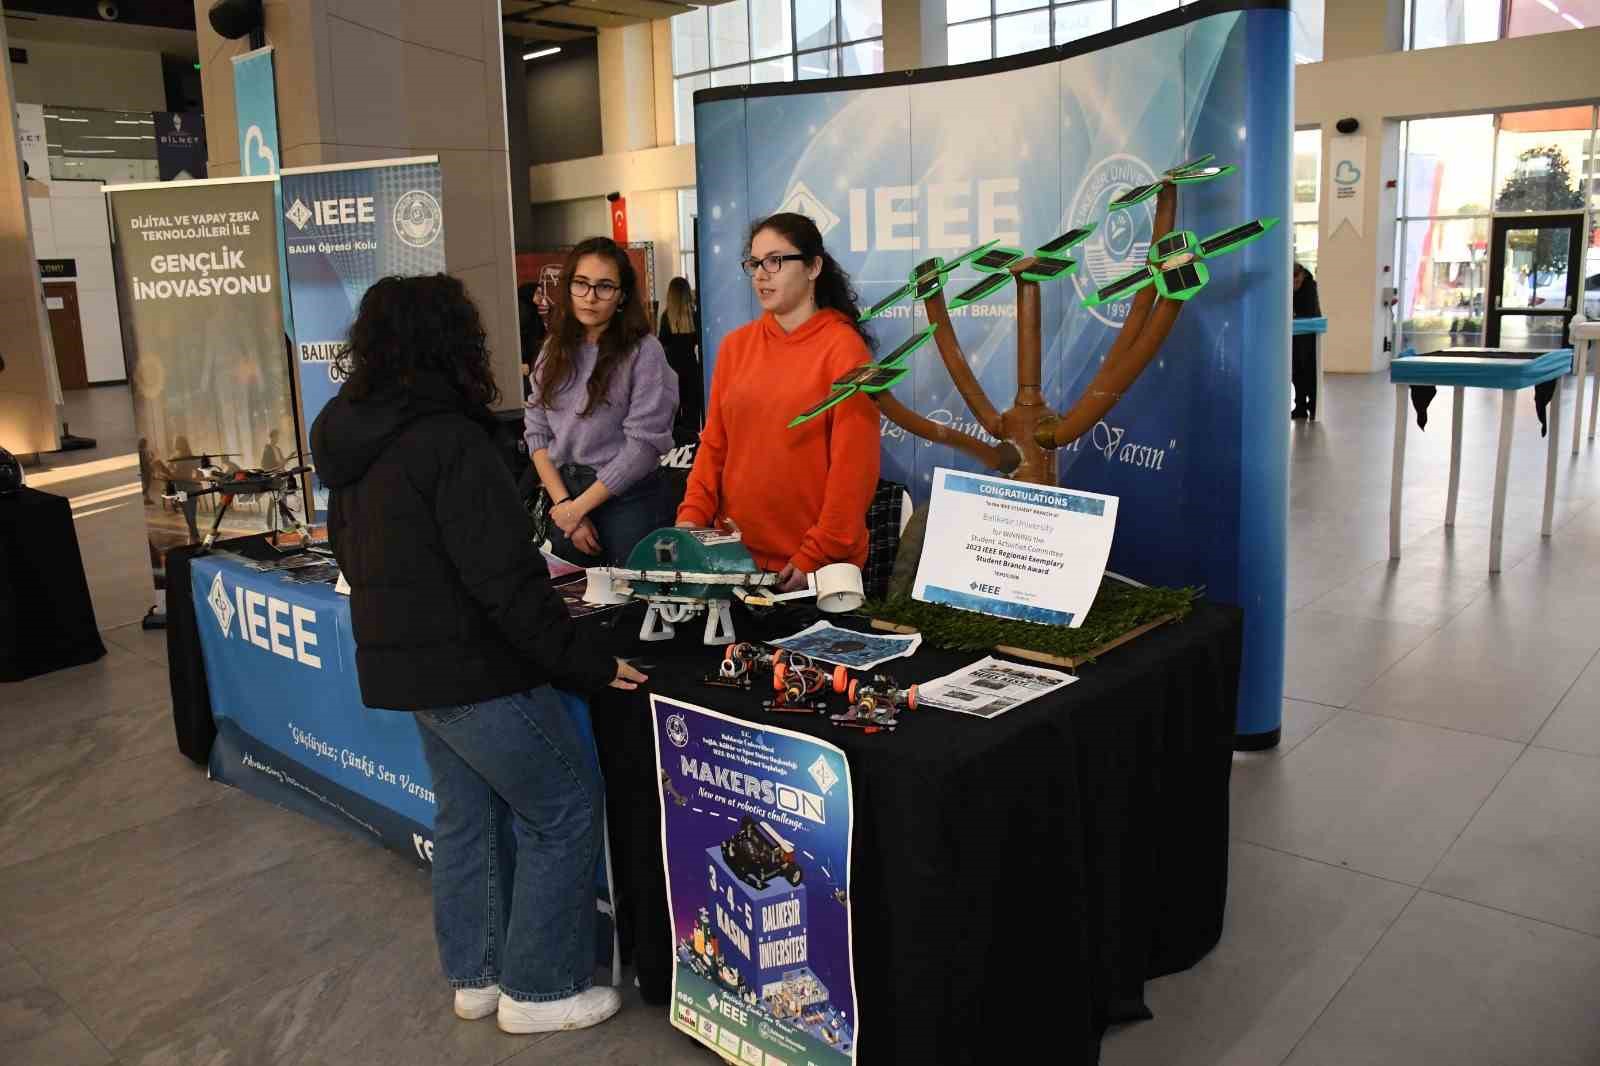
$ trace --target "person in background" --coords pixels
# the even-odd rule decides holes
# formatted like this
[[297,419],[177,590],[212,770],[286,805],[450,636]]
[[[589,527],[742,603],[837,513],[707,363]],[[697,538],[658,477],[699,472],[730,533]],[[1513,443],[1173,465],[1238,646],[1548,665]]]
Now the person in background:
[[638,541],[667,522],[660,458],[673,446],[672,425],[679,387],[659,341],[650,334],[648,316],[632,263],[610,238],[592,238],[577,245],[567,257],[554,300],[549,335],[532,374],[532,389],[524,407],[525,439],[545,495],[552,551],[578,565],[621,565]]
[[826,250],[814,221],[801,214],[779,213],[754,225],[744,266],[763,311],[761,317],[728,335],[718,353],[700,446],[677,517],[681,527],[702,527],[733,520],[758,565],[781,573],[780,590],[804,588],[807,574],[836,561],[863,566],[869,545],[865,517],[879,478],[880,416],[870,398],[859,394],[792,430],[784,427],[796,415],[828,396],[833,380],[870,360],[874,342],[858,322],[857,298],[848,276]]
[[[1291,418],[1296,420],[1314,417],[1317,402],[1316,348],[1317,336],[1310,334],[1292,336],[1292,378],[1295,395]],[[1321,317],[1316,280],[1305,267],[1296,261],[1293,267],[1293,317]]]
[[538,357],[546,336],[546,323],[535,301],[535,294],[538,287],[533,283],[526,283],[518,287],[518,303],[521,356],[521,374],[523,381],[523,399],[526,400],[531,388],[530,380],[531,370]]
[[279,446],[282,431],[274,429],[269,432],[269,441],[263,449],[261,457],[260,468],[266,471],[274,471],[283,467],[286,459]]
[[333,552],[348,583],[360,690],[367,707],[414,712],[436,799],[432,883],[436,938],[458,1017],[471,1020],[497,1013],[499,1028],[514,1034],[594,1026],[617,1012],[621,998],[613,988],[593,988],[595,929],[594,873],[602,844],[602,788],[588,743],[554,685],[586,696],[606,686],[631,690],[646,678],[581,635],[552,584],[542,555],[526,534],[527,521],[511,475],[495,450],[494,387],[481,321],[460,280],[436,275],[381,279],[365,293],[340,362],[345,384],[314,422],[310,440],[319,475],[329,489],[328,526]]
[[669,366],[677,375],[679,388],[677,420],[692,434],[698,432],[702,418],[703,374],[699,351],[700,323],[692,289],[684,277],[674,277],[670,282],[657,333],[664,349]]

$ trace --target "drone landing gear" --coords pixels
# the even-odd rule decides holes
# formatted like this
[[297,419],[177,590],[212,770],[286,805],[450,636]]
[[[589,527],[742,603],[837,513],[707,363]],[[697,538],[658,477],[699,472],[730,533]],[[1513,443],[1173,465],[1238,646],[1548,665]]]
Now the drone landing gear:
[[704,644],[710,646],[728,645],[734,642],[735,635],[729,600],[709,600],[706,605],[707,616],[703,639]]

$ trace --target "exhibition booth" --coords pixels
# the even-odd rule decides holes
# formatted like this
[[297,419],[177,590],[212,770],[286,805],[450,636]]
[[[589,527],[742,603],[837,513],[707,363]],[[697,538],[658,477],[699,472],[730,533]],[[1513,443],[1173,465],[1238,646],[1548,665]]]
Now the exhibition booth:
[[[1289,308],[1290,19],[1287,4],[1216,0],[1050,50],[972,66],[697,93],[702,321],[707,383],[724,337],[760,313],[741,268],[752,218],[804,210],[855,282],[880,354],[795,410],[772,411],[772,433],[825,432],[836,404],[874,402],[882,418],[882,471],[866,576],[819,569],[808,594],[780,601],[732,530],[659,531],[642,540],[623,568],[580,572],[550,561],[563,598],[588,637],[650,673],[649,690],[567,700],[604,771],[612,869],[597,870],[597,907],[617,920],[597,945],[597,963],[631,962],[645,1002],[666,1007],[676,1027],[733,1063],[988,1062],[1027,1055],[1093,1063],[1106,1025],[1145,1018],[1144,982],[1195,964],[1221,937],[1228,876],[1228,787],[1232,751],[1277,743],[1283,676]],[[146,497],[152,561],[167,590],[173,709],[181,749],[217,779],[430,864],[435,800],[412,716],[361,706],[347,590],[319,541],[327,505],[307,427],[340,385],[338,353],[361,296],[379,276],[441,271],[446,227],[437,161],[415,158],[108,190],[138,414],[160,490]],[[246,117],[253,87],[240,80],[241,143],[254,154],[276,135]]]

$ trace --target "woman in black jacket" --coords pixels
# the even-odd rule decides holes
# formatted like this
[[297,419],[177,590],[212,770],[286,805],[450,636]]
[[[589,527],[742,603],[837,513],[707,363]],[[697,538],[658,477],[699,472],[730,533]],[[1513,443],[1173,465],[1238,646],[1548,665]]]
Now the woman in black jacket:
[[693,440],[701,429],[704,384],[699,351],[699,318],[690,284],[684,277],[674,277],[669,284],[665,303],[659,321],[658,337],[665,351],[669,367],[677,374],[679,389],[678,422],[685,432],[679,439]]
[[590,752],[553,685],[587,695],[606,686],[631,689],[646,678],[578,634],[533,543],[514,483],[490,439],[495,424],[488,408],[497,399],[479,316],[458,279],[438,276],[382,279],[365,293],[341,361],[346,383],[313,424],[311,444],[318,475],[330,489],[328,520],[333,550],[349,584],[359,683],[366,706],[415,712],[437,802],[432,876],[437,941],[460,1018],[497,1015],[502,1030],[524,1033],[580,1028],[605,1020],[621,1003],[614,988],[592,988],[595,909],[593,881],[601,845],[601,786]]
[[[1292,336],[1292,380],[1295,393],[1295,402],[1291,414],[1292,419],[1314,418],[1317,404],[1316,348],[1317,336],[1310,334]],[[1296,261],[1293,266],[1293,317],[1321,317],[1321,312],[1316,282],[1309,270]]]

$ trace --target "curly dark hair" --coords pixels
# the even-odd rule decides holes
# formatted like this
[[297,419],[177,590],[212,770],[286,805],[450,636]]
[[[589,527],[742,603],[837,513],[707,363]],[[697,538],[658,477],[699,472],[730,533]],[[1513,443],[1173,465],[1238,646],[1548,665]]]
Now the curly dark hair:
[[491,374],[485,332],[477,309],[459,279],[443,274],[408,277],[386,276],[371,286],[364,295],[344,347],[336,358],[336,367],[345,379],[342,393],[355,403],[394,386],[409,388],[418,372],[440,373],[453,382],[470,405],[489,407],[498,401],[500,394]]
[[640,340],[651,332],[648,310],[639,291],[637,273],[624,250],[609,238],[593,237],[578,244],[567,255],[555,293],[547,294],[551,302],[549,332],[540,358],[536,387],[539,405],[549,408],[575,377],[578,349],[586,342],[585,327],[574,314],[570,286],[580,260],[591,255],[607,259],[615,266],[620,284],[615,312],[599,340],[595,367],[586,383],[587,399],[579,417],[590,415],[598,405],[605,404],[611,380],[618,368],[632,356]]
[[877,350],[877,341],[860,321],[859,299],[849,275],[825,248],[822,237],[815,222],[807,216],[791,212],[781,212],[764,218],[752,225],[747,242],[747,249],[761,232],[771,230],[787,240],[806,260],[807,265],[819,259],[823,265],[815,282],[814,299],[818,308],[831,308],[843,314],[871,352]]

